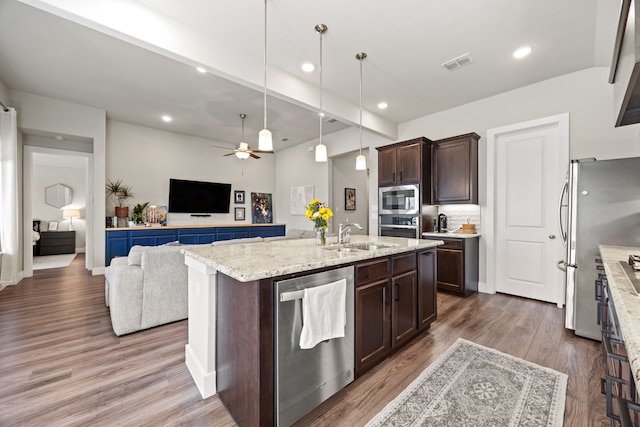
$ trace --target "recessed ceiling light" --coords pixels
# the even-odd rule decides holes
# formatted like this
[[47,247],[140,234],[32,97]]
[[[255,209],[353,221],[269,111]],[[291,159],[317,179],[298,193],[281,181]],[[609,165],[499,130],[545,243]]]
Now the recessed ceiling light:
[[199,66],[195,68],[197,69],[196,70],[200,73],[204,74],[208,72],[207,71],[204,67]]
[[533,48],[532,46],[522,46],[514,51],[513,53],[513,57],[516,58],[522,58],[527,56],[532,52]]
[[163,121],[168,123],[172,121],[172,117],[167,115],[163,115],[162,118]]
[[388,107],[388,103],[386,102],[381,102],[377,104],[377,107],[380,109],[386,109]]
[[302,70],[306,72],[313,72],[315,69],[315,65],[312,63],[308,62],[304,62],[301,66]]

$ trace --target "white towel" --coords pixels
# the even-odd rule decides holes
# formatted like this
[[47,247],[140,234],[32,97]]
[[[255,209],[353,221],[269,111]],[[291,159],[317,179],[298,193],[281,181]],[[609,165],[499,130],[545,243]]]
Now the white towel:
[[346,278],[341,280],[324,285],[304,289],[302,306],[303,310],[303,324],[300,339],[300,349],[310,349],[316,346],[320,342],[330,339],[343,337],[345,336],[346,314]]

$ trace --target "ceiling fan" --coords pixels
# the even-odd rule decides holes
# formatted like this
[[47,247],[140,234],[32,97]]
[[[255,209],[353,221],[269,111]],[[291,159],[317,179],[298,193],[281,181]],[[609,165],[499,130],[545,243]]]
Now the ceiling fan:
[[257,150],[252,150],[246,142],[241,142],[245,140],[244,129],[244,121],[247,116],[243,113],[241,113],[240,116],[242,120],[242,139],[237,148],[232,149],[225,147],[211,145],[212,148],[220,148],[234,151],[223,156],[229,156],[234,155],[241,159],[246,159],[250,157],[257,159],[260,159],[260,157],[254,153],[264,153],[273,154],[273,151]]

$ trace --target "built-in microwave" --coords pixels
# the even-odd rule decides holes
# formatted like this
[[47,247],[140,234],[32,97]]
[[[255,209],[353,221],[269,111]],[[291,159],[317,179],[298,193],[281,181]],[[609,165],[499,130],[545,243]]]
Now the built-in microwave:
[[379,187],[379,214],[416,214],[420,212],[420,206],[419,185],[400,185],[402,186],[384,187]]

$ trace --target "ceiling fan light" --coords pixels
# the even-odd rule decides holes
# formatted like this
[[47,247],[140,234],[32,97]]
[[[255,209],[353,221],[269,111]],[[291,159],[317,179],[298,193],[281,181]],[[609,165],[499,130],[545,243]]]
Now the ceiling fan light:
[[327,157],[327,149],[325,145],[321,143],[315,147],[315,161],[318,162],[325,162],[328,160]]
[[237,158],[242,159],[246,159],[250,157],[250,154],[247,152],[241,151],[237,151],[235,154]]
[[361,154],[356,157],[356,170],[366,170],[366,159],[364,155]]
[[258,149],[262,151],[272,151],[273,149],[272,134],[269,130],[265,128],[259,132],[259,140],[258,145],[259,143]]

